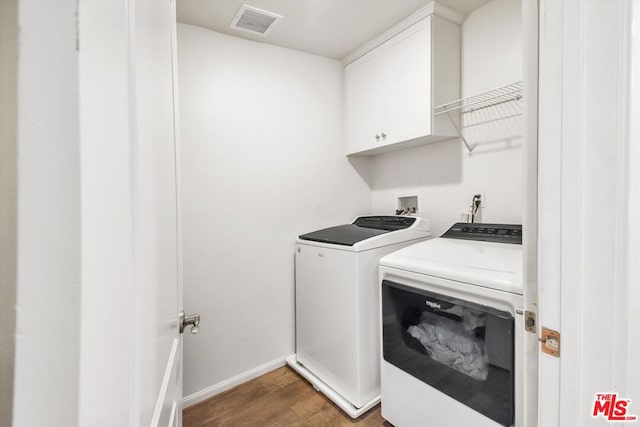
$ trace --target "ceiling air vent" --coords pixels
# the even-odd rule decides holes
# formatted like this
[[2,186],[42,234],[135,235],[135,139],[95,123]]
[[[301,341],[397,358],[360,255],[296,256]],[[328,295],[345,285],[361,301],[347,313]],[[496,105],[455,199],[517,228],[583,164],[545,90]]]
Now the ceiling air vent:
[[230,28],[265,36],[269,33],[277,21],[281,19],[282,16],[271,12],[265,11],[245,4],[244,3],[232,21],[230,27]]

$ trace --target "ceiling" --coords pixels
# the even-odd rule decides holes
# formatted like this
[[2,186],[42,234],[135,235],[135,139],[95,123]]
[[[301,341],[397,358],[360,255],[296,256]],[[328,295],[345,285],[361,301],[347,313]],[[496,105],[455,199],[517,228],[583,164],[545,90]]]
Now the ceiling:
[[[179,22],[206,28],[219,32],[252,40],[263,42],[336,59],[340,59],[432,1],[430,0],[177,0],[177,18]],[[266,37],[231,29],[229,25],[243,3],[268,11],[282,15],[283,19],[278,22]],[[465,15],[490,2],[492,0],[439,0],[440,4],[450,7]]]

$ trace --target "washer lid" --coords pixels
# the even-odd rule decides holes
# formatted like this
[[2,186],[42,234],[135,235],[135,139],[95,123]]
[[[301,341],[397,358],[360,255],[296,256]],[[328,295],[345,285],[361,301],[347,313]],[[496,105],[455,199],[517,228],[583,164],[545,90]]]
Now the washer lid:
[[347,224],[345,225],[335,226],[299,236],[300,239],[305,240],[341,245],[352,246],[356,243],[378,235],[384,234],[389,232],[389,230],[385,230],[361,227],[353,224]]
[[409,246],[384,257],[380,260],[380,265],[393,268],[490,288],[522,295],[522,250],[521,245],[490,242],[464,240],[445,238],[437,238]]
[[299,236],[300,240],[304,240],[348,246],[352,246],[359,242],[376,236],[395,231],[406,229],[410,227],[416,222],[417,218],[413,217],[393,216],[381,216],[365,216],[356,218],[352,224],[336,226],[316,231]]

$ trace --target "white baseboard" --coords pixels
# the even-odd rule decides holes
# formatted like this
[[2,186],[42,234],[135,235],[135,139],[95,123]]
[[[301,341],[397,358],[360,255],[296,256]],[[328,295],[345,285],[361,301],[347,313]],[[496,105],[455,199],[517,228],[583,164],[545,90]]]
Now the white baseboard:
[[232,388],[238,385],[242,384],[278,368],[284,366],[289,355],[283,356],[221,382],[213,385],[183,398],[183,408],[187,408]]

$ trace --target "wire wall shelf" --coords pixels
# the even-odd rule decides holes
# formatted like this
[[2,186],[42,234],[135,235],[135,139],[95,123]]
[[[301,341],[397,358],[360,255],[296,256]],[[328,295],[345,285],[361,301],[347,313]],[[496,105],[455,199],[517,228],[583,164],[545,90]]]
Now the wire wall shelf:
[[435,107],[434,112],[434,116],[459,110],[463,115],[471,112],[512,101],[520,100],[522,97],[523,82],[521,81],[509,85],[498,88],[473,96],[457,100],[444,104]]
[[460,138],[466,147],[470,156],[475,146],[468,143],[457,123],[452,116],[452,112],[458,112],[462,115],[471,113],[479,110],[522,99],[523,83],[524,82],[520,81],[515,83],[501,87],[473,96],[456,100],[448,103],[439,105],[434,108],[434,115],[446,114],[460,136]]

